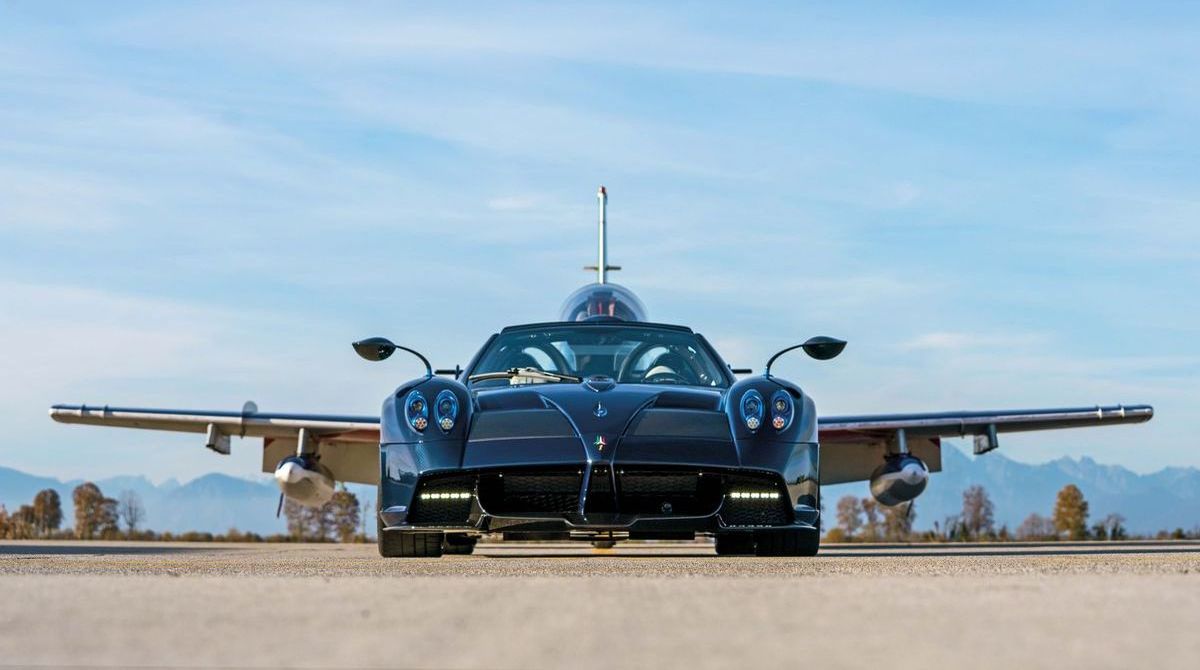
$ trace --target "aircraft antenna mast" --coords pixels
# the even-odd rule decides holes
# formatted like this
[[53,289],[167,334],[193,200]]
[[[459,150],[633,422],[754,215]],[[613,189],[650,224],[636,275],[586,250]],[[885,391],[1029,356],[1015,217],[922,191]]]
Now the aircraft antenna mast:
[[599,224],[598,257],[597,266],[585,266],[585,270],[595,270],[597,274],[597,284],[607,284],[607,272],[621,270],[620,266],[608,265],[607,252],[607,193],[605,188],[602,184],[598,190],[598,218]]

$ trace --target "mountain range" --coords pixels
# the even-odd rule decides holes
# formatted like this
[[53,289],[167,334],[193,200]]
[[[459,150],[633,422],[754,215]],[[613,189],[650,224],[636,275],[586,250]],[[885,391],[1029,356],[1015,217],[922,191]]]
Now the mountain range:
[[[1051,517],[1058,490],[1070,483],[1080,488],[1089,504],[1090,520],[1095,523],[1111,513],[1121,514],[1130,533],[1151,534],[1159,530],[1181,528],[1188,530],[1200,526],[1200,468],[1171,467],[1141,476],[1121,466],[1100,464],[1090,458],[1063,458],[1040,464],[1017,462],[996,451],[976,458],[947,443],[942,450],[943,470],[931,476],[927,489],[915,502],[914,528],[925,530],[962,511],[962,491],[973,485],[983,485],[994,505],[996,526],[1006,525],[1013,531],[1032,512]],[[822,494],[826,511],[832,515],[838,499],[845,495],[870,496],[866,483],[823,487]]]
[[[983,485],[994,503],[996,523],[1014,529],[1032,512],[1050,516],[1057,491],[1070,482],[1080,487],[1089,503],[1092,521],[1101,519],[1110,513],[1119,513],[1126,518],[1126,526],[1132,533],[1153,533],[1162,529],[1191,529],[1200,525],[1200,468],[1168,468],[1142,476],[1121,466],[1100,464],[1089,458],[1063,458],[1041,464],[1021,463],[996,452],[975,458],[948,444],[943,450],[943,471],[932,476],[926,492],[916,501],[914,528],[927,529],[960,512],[963,489],[975,484]],[[179,532],[193,530],[217,533],[232,529],[267,534],[285,531],[284,521],[274,517],[279,494],[269,476],[253,480],[211,473],[182,484],[172,479],[156,485],[142,476],[121,476],[94,481],[108,497],[116,497],[125,489],[139,493],[147,513],[143,527],[159,531]],[[39,490],[53,487],[63,499],[65,524],[71,523],[71,490],[83,480],[63,481],[0,467],[0,502],[11,511],[30,502]],[[832,514],[837,499],[845,495],[869,496],[865,482],[823,488],[825,510]],[[350,485],[362,503],[373,502],[375,487]]]

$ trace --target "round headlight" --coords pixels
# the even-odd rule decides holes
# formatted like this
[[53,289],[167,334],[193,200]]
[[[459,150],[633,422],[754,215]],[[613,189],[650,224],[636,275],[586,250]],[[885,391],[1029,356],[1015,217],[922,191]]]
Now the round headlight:
[[419,432],[424,431],[428,424],[429,408],[424,396],[420,391],[413,390],[407,397],[405,403],[405,417],[411,427]]
[[755,432],[762,424],[765,409],[763,397],[758,391],[751,389],[745,393],[742,397],[740,408],[743,421],[748,429]]
[[779,431],[786,429],[790,424],[794,415],[794,401],[786,390],[781,390],[772,395],[772,427]]
[[434,410],[435,418],[441,430],[448,432],[453,429],[457,418],[459,407],[459,403],[457,397],[454,392],[448,389],[444,389],[437,395]]

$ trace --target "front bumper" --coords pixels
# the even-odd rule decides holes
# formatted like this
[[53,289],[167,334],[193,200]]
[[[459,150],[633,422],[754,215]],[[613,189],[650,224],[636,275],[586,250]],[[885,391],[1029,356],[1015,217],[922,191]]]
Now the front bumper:
[[380,515],[387,530],[554,535],[606,535],[633,538],[665,538],[735,530],[788,529],[816,529],[820,522],[815,478],[787,483],[779,472],[745,469],[591,464],[573,467],[553,466],[428,472],[397,493],[409,493],[402,500],[388,500],[386,490]]

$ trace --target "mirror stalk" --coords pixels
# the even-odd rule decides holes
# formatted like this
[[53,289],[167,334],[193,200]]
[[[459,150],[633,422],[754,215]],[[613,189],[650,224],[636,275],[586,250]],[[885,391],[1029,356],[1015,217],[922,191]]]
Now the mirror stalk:
[[764,377],[771,378],[771,368],[774,362],[783,355],[796,349],[803,348],[806,354],[817,360],[829,360],[839,355],[844,349],[848,342],[827,336],[815,336],[803,343],[789,347],[779,351],[769,359],[765,367]]
[[433,369],[428,359],[416,350],[396,344],[385,338],[379,337],[371,337],[351,344],[360,357],[370,361],[381,361],[387,359],[398,349],[409,353],[417,357],[424,365],[427,378],[432,378],[434,374]]

